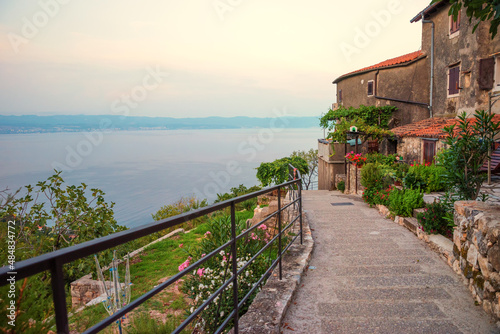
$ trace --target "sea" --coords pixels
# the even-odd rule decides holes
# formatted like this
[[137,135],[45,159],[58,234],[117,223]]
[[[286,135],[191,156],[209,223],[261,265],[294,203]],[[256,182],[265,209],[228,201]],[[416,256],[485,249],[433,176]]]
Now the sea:
[[211,203],[217,198],[217,194],[222,194],[242,184],[248,187],[259,184],[255,169],[262,163],[288,156],[295,150],[317,149],[319,138],[324,138],[323,128],[287,128],[271,127],[269,128],[239,129],[113,131],[12,134],[0,134],[0,190],[7,188],[12,192],[27,185],[35,185],[54,174],[54,169],[62,170],[62,177],[67,185],[78,185],[84,182],[90,188],[98,188],[104,191],[106,201],[115,203],[114,211],[117,222],[129,228],[153,222],[152,215],[164,205],[173,203],[186,196],[195,196],[200,199],[206,199]]

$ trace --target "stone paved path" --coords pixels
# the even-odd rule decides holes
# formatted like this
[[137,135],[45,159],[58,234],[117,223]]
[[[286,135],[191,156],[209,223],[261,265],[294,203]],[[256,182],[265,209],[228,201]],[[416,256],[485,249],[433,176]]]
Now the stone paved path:
[[[371,209],[357,197],[344,195],[339,192],[317,191],[304,191],[304,206],[316,245],[308,269],[281,326],[282,333],[471,333],[496,333],[500,331],[480,306],[475,306],[471,295],[460,279],[442,259],[409,231],[387,219],[381,217],[375,209]],[[334,206],[330,203],[353,203],[349,206]]]

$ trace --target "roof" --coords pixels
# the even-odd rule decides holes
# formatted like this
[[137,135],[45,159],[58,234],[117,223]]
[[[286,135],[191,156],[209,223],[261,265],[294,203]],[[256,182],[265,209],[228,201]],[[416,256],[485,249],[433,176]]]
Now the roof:
[[332,82],[335,84],[349,77],[368,72],[378,69],[383,68],[393,67],[400,66],[406,66],[410,64],[410,63],[419,59],[425,57],[425,53],[420,50],[405,55],[383,61],[383,62],[348,73],[341,76],[336,79]]
[[[394,134],[399,137],[413,137],[436,138],[443,139],[447,137],[447,135],[443,130],[444,127],[450,126],[454,124],[458,124],[458,118],[451,118],[435,117],[433,118],[425,119],[421,121],[409,124],[391,129]],[[500,114],[496,114],[492,117],[494,122],[500,122]],[[475,118],[468,118],[472,123],[475,122]],[[455,130],[458,132],[458,129]]]
[[417,22],[422,19],[422,14],[428,17],[429,15],[434,13],[435,12],[440,8],[446,5],[447,4],[443,1],[440,1],[433,4],[429,5],[423,10],[416,15],[416,16],[409,21],[412,23]]

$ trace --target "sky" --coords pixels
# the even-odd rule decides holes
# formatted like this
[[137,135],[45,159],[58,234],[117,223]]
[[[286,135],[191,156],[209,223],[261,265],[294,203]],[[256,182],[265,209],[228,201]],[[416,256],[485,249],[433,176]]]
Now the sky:
[[51,0],[29,1],[0,0],[0,115],[42,115],[75,114],[177,117],[237,116],[272,117],[279,111],[295,116],[318,116],[329,109],[336,99],[334,79],[345,73],[421,49],[421,23],[410,23],[410,19],[426,7],[431,0],[361,0],[355,1],[321,0],[306,1],[290,0],[175,0]]

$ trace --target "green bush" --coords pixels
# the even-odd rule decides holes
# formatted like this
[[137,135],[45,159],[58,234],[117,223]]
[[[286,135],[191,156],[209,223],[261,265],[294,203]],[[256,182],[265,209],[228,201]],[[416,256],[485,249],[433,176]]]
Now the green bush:
[[377,163],[387,165],[391,165],[396,162],[396,157],[399,155],[394,154],[390,155],[386,155],[378,153],[370,153],[365,155],[367,159],[366,163]]
[[407,217],[411,217],[413,214],[413,210],[415,209],[424,207],[423,194],[420,190],[416,189],[403,189],[405,190],[393,189],[389,195],[389,208],[392,213],[399,216]]
[[343,181],[339,181],[337,185],[337,189],[343,193],[345,190],[345,182]]
[[391,180],[389,176],[384,176],[383,165],[376,163],[370,163],[363,166],[361,170],[361,184],[366,188],[371,188],[382,189],[387,188],[391,184]]
[[417,164],[419,163],[411,165],[403,180],[404,186],[411,189],[421,189],[427,193],[445,190],[444,175],[446,171],[444,167],[438,165],[432,164]]
[[453,226],[453,211],[450,211],[445,203],[435,202],[431,204],[427,204],[424,212],[417,215],[417,218],[422,227],[425,232],[434,234],[438,233],[450,237],[452,236]]
[[389,195],[392,190],[393,190],[393,186],[389,186],[389,187],[385,189],[369,188],[365,189],[362,196],[363,200],[367,203],[373,205],[379,204],[387,206],[389,205]]
[[392,167],[395,171],[394,179],[397,181],[403,182],[403,180],[409,170],[410,166],[405,163],[394,163],[392,166]]

